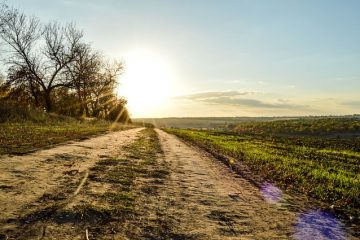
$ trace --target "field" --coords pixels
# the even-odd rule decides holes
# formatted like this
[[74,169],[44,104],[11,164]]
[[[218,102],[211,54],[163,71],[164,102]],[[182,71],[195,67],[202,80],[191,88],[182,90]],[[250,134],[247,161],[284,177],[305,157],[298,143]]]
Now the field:
[[[292,135],[282,135],[275,129],[280,129],[280,123],[276,123],[277,128],[270,128],[275,124],[270,122],[266,124],[252,123],[251,128],[261,132],[257,125],[265,126],[273,132],[279,134],[245,134],[227,131],[226,132],[216,131],[173,129],[167,129],[167,131],[195,144],[218,156],[223,155],[233,157],[226,164],[231,165],[238,161],[244,163],[255,173],[260,175],[264,180],[271,181],[282,188],[302,193],[321,200],[327,208],[331,208],[350,217],[359,216],[360,200],[360,139],[356,137],[339,138],[317,137],[306,135],[300,136],[296,134]],[[246,123],[245,128],[249,129],[250,123]]]
[[218,129],[223,129],[227,128],[232,125],[233,126],[240,122],[253,122],[262,121],[262,122],[266,121],[281,120],[293,119],[294,118],[282,117],[189,117],[185,118],[136,118],[132,120],[139,122],[145,122],[152,123],[155,127],[162,128],[195,128]]
[[263,121],[245,121],[235,125],[228,125],[228,129],[229,129],[238,133],[257,134],[294,135],[310,136],[314,136],[318,135],[330,137],[360,137],[360,118],[355,116],[352,117],[334,117],[330,118],[314,117],[304,117],[291,120]]
[[53,114],[47,114],[43,112],[30,111],[19,108],[6,109],[0,107],[0,154],[22,154],[47,146],[64,142],[70,140],[87,138],[90,136],[106,132],[112,130],[122,130],[134,127],[130,125],[125,125],[117,123],[113,123],[108,121],[95,119],[91,120],[79,119]]
[[[311,133],[322,132],[320,133],[341,132],[357,132],[360,136],[360,130],[359,115],[351,115],[347,116],[319,117],[306,117],[254,117],[208,117],[164,118],[134,118],[132,121],[152,123],[155,127],[162,128],[179,128],[184,129],[191,128],[213,130],[235,131],[253,133],[282,133],[290,133]],[[355,123],[352,125],[349,123]]]

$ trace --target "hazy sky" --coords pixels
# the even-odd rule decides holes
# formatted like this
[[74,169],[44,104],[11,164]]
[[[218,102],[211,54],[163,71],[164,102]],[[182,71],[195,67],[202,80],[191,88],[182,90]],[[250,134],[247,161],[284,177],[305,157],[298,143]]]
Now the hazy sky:
[[[129,75],[119,79],[124,81],[118,92],[129,97],[129,107],[134,117],[199,116],[257,116],[347,114],[360,113],[360,1],[354,0],[216,0],[151,0],[143,1],[135,0],[8,0],[8,4],[21,9],[26,13],[36,15],[45,21],[53,19],[63,22],[73,21],[84,30],[86,40],[109,57],[129,60]],[[137,96],[134,92],[134,86],[140,89]],[[157,69],[152,71],[145,67],[148,61],[151,69]],[[159,96],[156,101],[150,100]],[[134,73],[139,68],[139,74]]]

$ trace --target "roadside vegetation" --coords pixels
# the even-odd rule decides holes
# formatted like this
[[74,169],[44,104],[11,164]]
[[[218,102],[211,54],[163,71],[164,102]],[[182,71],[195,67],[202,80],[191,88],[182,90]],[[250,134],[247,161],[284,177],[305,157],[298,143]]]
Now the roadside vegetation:
[[[330,138],[290,135],[271,135],[263,132],[263,127],[273,126],[273,123],[246,123],[246,131],[255,133],[259,132],[265,134],[242,134],[234,132],[223,132],[199,130],[167,129],[168,132],[176,135],[185,140],[204,148],[216,156],[229,156],[226,161],[230,166],[238,162],[245,163],[253,172],[262,176],[263,180],[270,181],[283,188],[303,193],[307,195],[321,200],[327,208],[332,209],[340,213],[345,214],[354,219],[358,219],[360,211],[360,139],[355,137],[349,138]],[[358,126],[359,121],[345,121],[344,125]],[[327,124],[325,119],[318,122],[331,128],[332,120]],[[282,122],[296,129],[302,126],[294,126],[295,122]],[[281,128],[277,122],[275,128]]]
[[49,114],[41,111],[31,110],[27,110],[26,108],[13,106],[9,107],[0,106],[0,154],[24,154],[37,149],[75,139],[84,139],[96,134],[104,133],[110,131],[115,131],[129,129],[137,126],[99,119],[76,118],[59,115],[52,113]]

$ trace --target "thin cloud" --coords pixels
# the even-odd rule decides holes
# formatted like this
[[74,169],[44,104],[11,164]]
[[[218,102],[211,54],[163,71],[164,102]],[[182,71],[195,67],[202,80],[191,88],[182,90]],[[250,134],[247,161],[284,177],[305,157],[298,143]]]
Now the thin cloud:
[[354,107],[359,107],[360,109],[360,101],[345,101],[347,102],[342,102],[343,105]]
[[241,96],[254,94],[256,92],[244,91],[246,92],[232,91],[223,91],[219,92],[204,92],[193,94],[185,95],[177,97],[176,98],[180,99],[199,100],[215,99],[225,97],[229,97],[227,98],[233,97],[237,97]]
[[270,109],[288,109],[295,110],[293,109],[302,110],[308,110],[309,106],[305,105],[292,104],[287,100],[282,99],[278,101],[273,103],[271,102],[267,102],[252,98],[243,98],[246,96],[252,95],[256,92],[254,92],[225,91],[227,92],[206,92],[187,95],[177,97],[177,99],[182,99],[189,100],[197,102],[201,102],[209,104],[212,104],[228,106],[234,106],[263,109],[265,108]]
[[222,97],[218,97],[220,98],[206,99],[202,101],[213,104],[216,104],[231,105],[248,107],[255,108],[263,108],[284,109],[295,109],[293,108],[300,109],[304,109],[309,107],[306,105],[301,105],[286,103],[278,102],[280,103],[270,103],[255,99],[243,98],[236,98]]

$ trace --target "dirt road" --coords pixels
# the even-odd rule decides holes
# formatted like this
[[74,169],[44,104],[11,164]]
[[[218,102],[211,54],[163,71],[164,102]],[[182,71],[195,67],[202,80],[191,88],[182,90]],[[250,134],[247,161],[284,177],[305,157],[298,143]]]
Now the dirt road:
[[166,161],[170,164],[171,172],[170,179],[162,194],[160,201],[164,212],[168,212],[177,223],[177,233],[185,233],[189,237],[205,239],[286,239],[293,233],[292,223],[296,218],[296,214],[288,211],[279,205],[270,204],[265,201],[258,189],[245,180],[230,172],[225,166],[179,141],[176,137],[158,130]]
[[0,156],[0,239],[172,239],[176,240],[189,239],[358,239],[340,222],[323,212],[313,209],[301,209],[294,203],[293,198],[269,183],[259,189],[247,180],[230,171],[226,166],[204,152],[186,144],[174,136],[159,130],[132,129],[120,132],[116,132],[79,142],[75,142],[23,156]]
[[133,141],[141,129],[133,129],[121,132],[115,132],[101,136],[82,141],[76,141],[63,145],[22,156],[0,156],[0,230],[3,232],[10,228],[14,227],[12,221],[26,214],[29,207],[38,204],[37,200],[41,198],[46,198],[47,194],[55,191],[60,187],[64,185],[70,185],[83,177],[86,172],[100,157],[113,155],[118,151],[120,147]]

